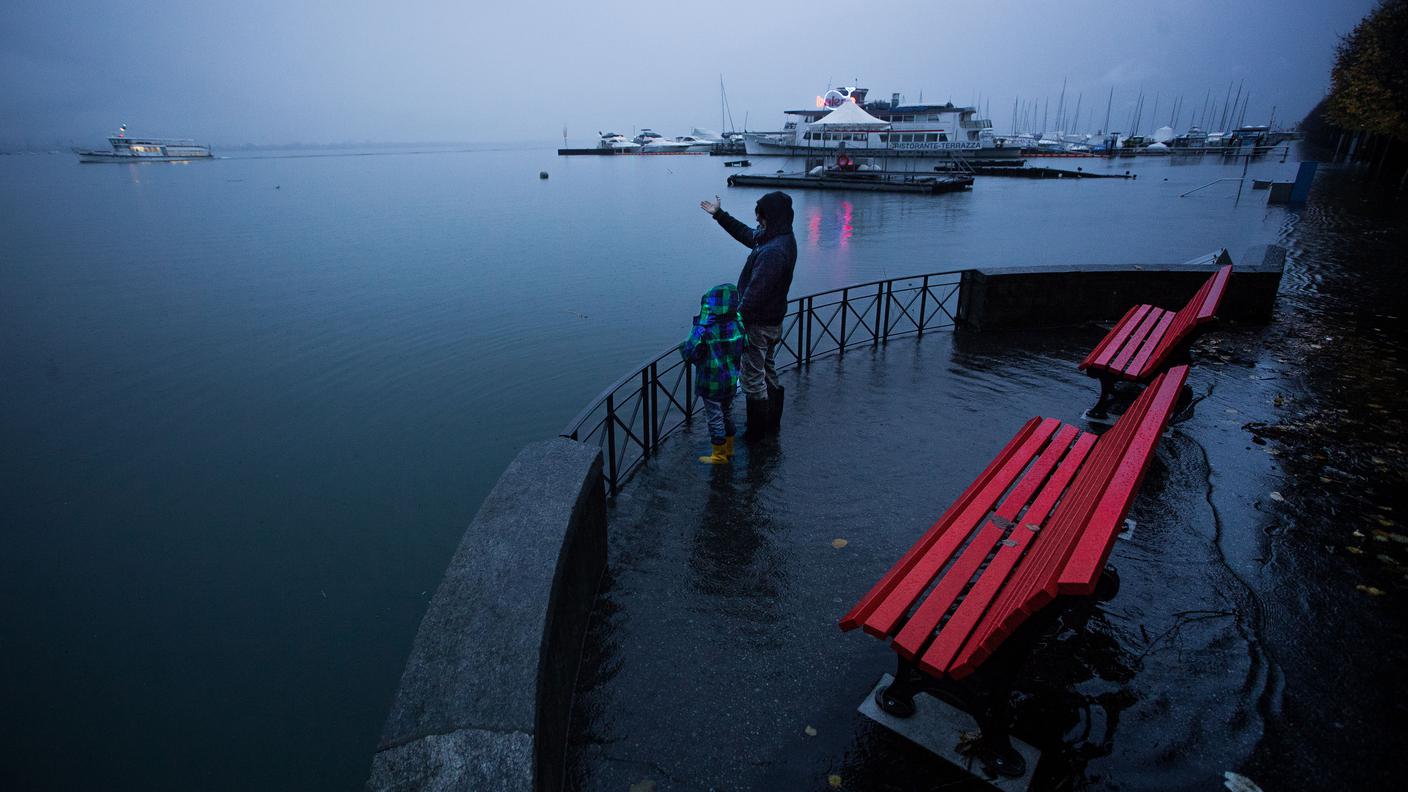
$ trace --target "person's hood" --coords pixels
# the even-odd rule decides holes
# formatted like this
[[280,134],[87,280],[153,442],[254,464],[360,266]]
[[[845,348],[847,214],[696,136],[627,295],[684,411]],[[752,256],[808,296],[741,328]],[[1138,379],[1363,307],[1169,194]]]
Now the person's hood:
[[741,298],[736,286],[730,282],[712,287],[701,299],[700,322],[702,324],[736,318],[741,302]]
[[758,201],[755,208],[766,222],[766,228],[756,237],[759,244],[779,235],[792,233],[793,216],[792,200],[788,194],[779,191],[775,191],[763,195]]

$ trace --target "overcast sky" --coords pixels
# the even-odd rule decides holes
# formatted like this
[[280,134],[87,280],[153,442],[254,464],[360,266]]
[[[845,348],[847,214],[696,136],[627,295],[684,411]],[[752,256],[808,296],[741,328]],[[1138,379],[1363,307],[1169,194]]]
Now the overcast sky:
[[546,2],[385,0],[184,2],[8,0],[0,30],[0,143],[67,141],[98,143],[123,121],[135,134],[191,136],[216,144],[357,141],[490,141],[559,139],[565,124],[572,139],[584,143],[598,131],[652,127],[671,136],[720,125],[719,78],[722,73],[737,127],[776,129],[785,109],[809,106],[829,85],[862,84],[878,96],[971,103],[981,95],[999,131],[1010,130],[1014,98],[1049,99],[1053,118],[1064,78],[1070,104],[1083,93],[1081,117],[1101,126],[1108,90],[1115,88],[1111,127],[1122,130],[1141,89],[1148,117],[1158,94],[1160,123],[1167,123],[1173,100],[1183,94],[1185,107],[1200,108],[1209,89],[1220,107],[1229,81],[1244,81],[1251,98],[1246,121],[1264,123],[1274,104],[1277,119],[1298,120],[1324,95],[1335,44],[1375,5],[1371,0],[1115,2],[884,2],[676,0]]

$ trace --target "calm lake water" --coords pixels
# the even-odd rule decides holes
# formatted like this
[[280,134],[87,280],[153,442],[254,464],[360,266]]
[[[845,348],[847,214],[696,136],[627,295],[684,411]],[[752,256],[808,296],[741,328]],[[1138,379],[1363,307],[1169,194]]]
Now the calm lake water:
[[[79,165],[72,156],[0,156],[0,436],[5,450],[0,575],[0,738],[6,746],[0,769],[6,788],[349,789],[361,784],[418,622],[465,525],[505,465],[525,442],[555,435],[605,384],[684,335],[705,289],[735,278],[746,253],[697,208],[699,199],[721,194],[725,208],[746,219],[761,190],[727,189],[720,158],[561,158],[544,149],[431,152],[264,153],[187,165]],[[1295,217],[1229,182],[1181,199],[1178,194],[1243,169],[1211,158],[1200,162],[1049,160],[1050,167],[1135,170],[1139,179],[1070,182],[982,178],[970,193],[931,197],[794,192],[800,252],[793,296],[878,278],[977,266],[1170,262],[1283,238]],[[1251,165],[1250,177],[1290,179],[1297,164],[1270,159]],[[782,161],[756,158],[755,172],[785,167]]]

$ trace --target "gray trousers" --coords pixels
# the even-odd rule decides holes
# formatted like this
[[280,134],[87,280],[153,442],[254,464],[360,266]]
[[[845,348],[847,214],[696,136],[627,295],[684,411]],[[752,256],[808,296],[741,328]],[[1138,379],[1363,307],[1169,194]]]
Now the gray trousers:
[[732,408],[733,396],[723,400],[715,401],[701,397],[713,445],[722,445],[728,437],[734,436],[736,429],[732,414]]
[[747,347],[742,364],[742,388],[748,398],[766,400],[768,387],[777,388],[779,384],[775,366],[776,349],[780,345],[781,325],[747,325]]

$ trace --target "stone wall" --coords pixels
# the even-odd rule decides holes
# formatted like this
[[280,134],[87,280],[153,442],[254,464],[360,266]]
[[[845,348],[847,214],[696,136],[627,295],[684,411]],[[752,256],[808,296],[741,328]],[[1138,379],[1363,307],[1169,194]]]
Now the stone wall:
[[596,447],[561,438],[529,444],[506,469],[466,531],[419,628],[372,764],[368,790],[561,790],[572,695],[586,627],[606,557],[606,518],[601,456]]
[[[1094,320],[1118,320],[1132,305],[1147,303],[1174,310],[1183,306],[1219,265],[1234,261],[1225,250],[1178,264],[1150,265],[1097,265],[1061,271],[1044,268],[972,270],[962,274],[958,319],[961,325],[978,329],[1069,324]],[[1234,269],[1218,317],[1230,321],[1267,321],[1271,316],[1284,264],[1285,250],[1275,246],[1256,246],[1234,262]]]

